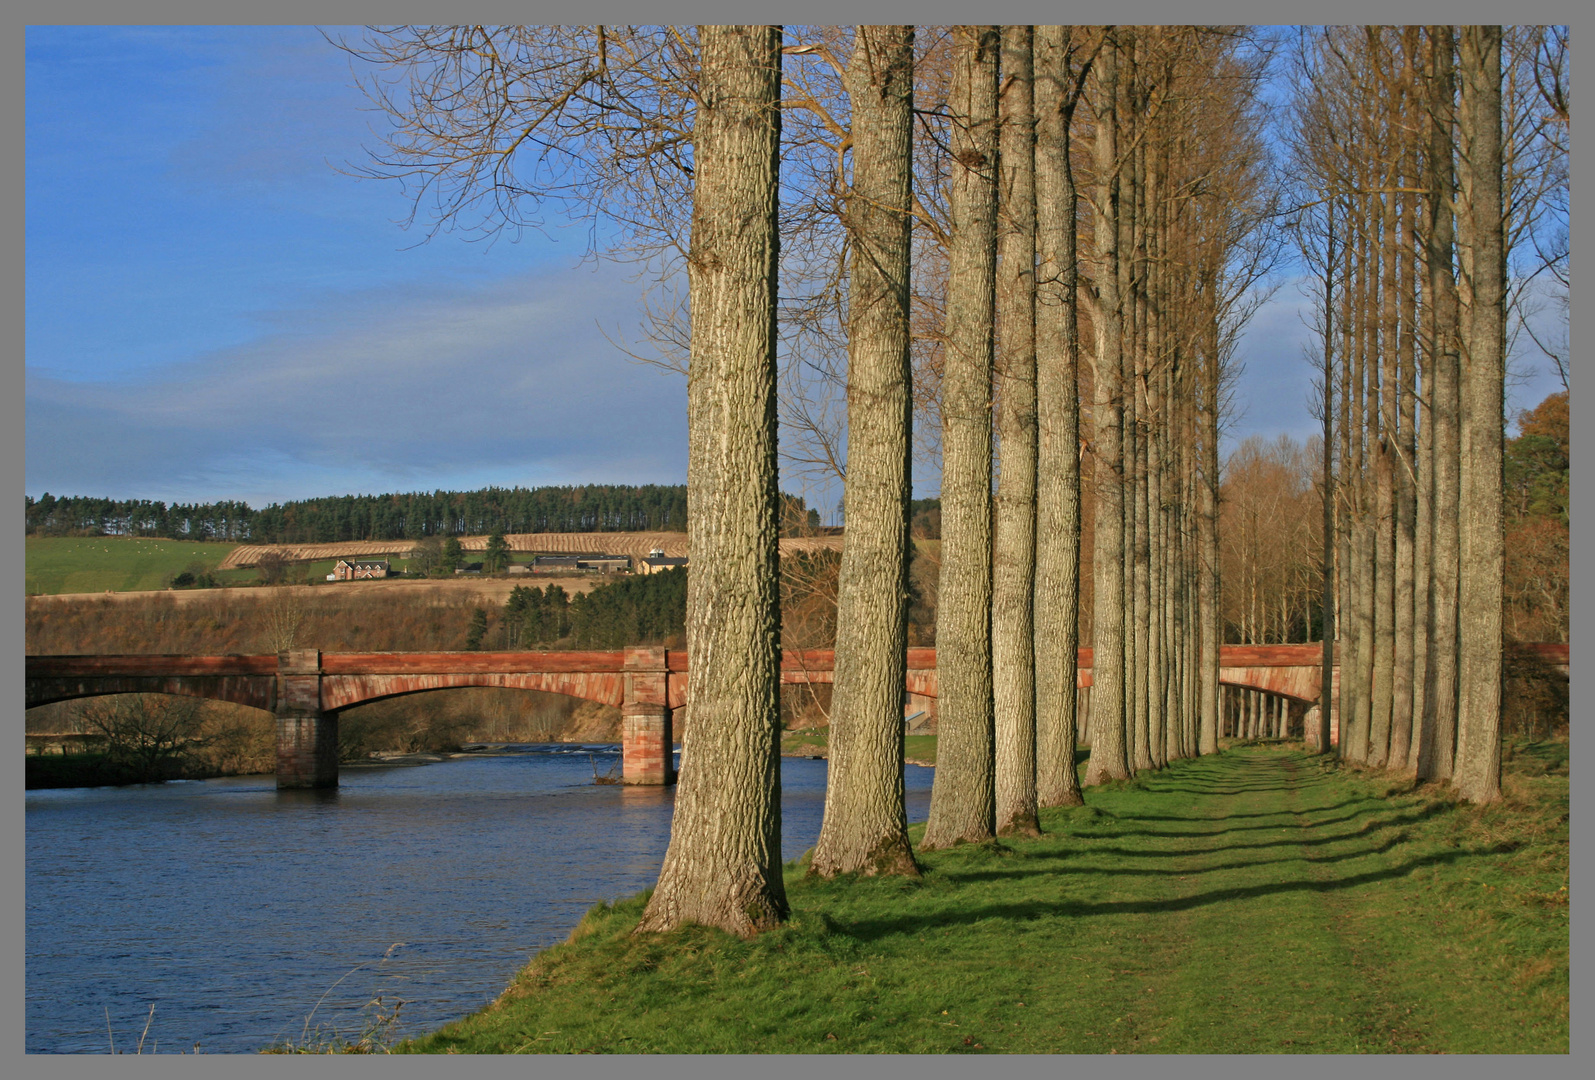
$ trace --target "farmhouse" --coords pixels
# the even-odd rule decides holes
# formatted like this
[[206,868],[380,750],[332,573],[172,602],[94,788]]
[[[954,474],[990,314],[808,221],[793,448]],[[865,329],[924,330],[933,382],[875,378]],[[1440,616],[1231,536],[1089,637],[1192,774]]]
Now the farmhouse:
[[648,556],[640,561],[639,568],[639,574],[650,574],[679,567],[685,567],[688,563],[688,557],[666,557],[662,550],[656,548],[651,550]]
[[335,566],[333,574],[329,575],[328,580],[355,580],[384,578],[389,576],[390,569],[388,560],[356,559],[340,559]]

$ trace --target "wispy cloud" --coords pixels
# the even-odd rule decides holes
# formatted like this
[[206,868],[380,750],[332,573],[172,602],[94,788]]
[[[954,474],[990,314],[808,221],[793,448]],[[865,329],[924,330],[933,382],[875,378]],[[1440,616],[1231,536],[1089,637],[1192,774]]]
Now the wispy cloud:
[[630,361],[599,330],[632,320],[637,287],[610,268],[530,275],[471,288],[388,291],[341,297],[281,318],[277,327],[253,343],[113,381],[72,381],[35,369],[28,374],[27,490],[175,498],[239,497],[248,489],[256,499],[451,483],[445,478],[490,477],[497,483],[557,483],[590,480],[679,483],[685,475],[685,380]]

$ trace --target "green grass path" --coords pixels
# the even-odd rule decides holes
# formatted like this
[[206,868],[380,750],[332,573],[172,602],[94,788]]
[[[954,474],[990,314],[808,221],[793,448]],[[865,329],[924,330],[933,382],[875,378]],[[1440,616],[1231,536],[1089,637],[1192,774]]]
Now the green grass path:
[[787,879],[794,915],[787,926],[746,942],[696,927],[665,937],[632,938],[641,897],[592,911],[569,943],[540,954],[495,1006],[400,1049],[437,1052],[984,1052],[1041,1053],[1568,1052],[1567,788],[1565,742],[1559,752],[1524,755],[1515,801],[1482,810],[1283,748],[1231,750],[1122,784],[1087,789],[1087,807],[1045,812],[1043,838],[927,854],[925,878],[816,881],[794,864]]

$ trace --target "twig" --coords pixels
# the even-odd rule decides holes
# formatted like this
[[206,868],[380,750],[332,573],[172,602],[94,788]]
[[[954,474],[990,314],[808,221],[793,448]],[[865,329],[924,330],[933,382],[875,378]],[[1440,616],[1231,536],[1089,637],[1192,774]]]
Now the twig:
[[154,1003],[151,1003],[150,1008],[145,1027],[141,1035],[136,1052],[138,1054],[142,1054],[142,1048],[150,1026],[152,1022],[155,1009]]

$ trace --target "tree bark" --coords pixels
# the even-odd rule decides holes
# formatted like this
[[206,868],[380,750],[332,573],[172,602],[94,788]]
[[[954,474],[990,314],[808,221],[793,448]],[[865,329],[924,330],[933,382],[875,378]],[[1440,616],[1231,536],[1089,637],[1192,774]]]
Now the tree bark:
[[906,675],[911,429],[909,306],[913,72],[913,26],[858,26],[846,83],[852,110],[852,180],[844,212],[851,249],[848,291],[848,433],[845,502],[846,538],[839,572],[835,663],[825,812],[810,872],[825,878],[842,873],[919,875],[908,838],[904,789],[903,706]]
[[1119,291],[1119,196],[1116,118],[1119,46],[1110,38],[1104,45],[1097,64],[1095,156],[1097,169],[1094,216],[1096,359],[1093,379],[1094,461],[1093,638],[1093,675],[1090,755],[1085,783],[1089,785],[1130,776],[1126,752],[1126,647],[1124,559],[1125,541],[1125,456],[1123,446],[1122,312]]
[[1431,317],[1430,345],[1433,370],[1430,415],[1433,427],[1432,590],[1432,620],[1426,660],[1424,709],[1421,719],[1417,779],[1450,780],[1454,766],[1457,688],[1457,607],[1460,536],[1458,531],[1460,456],[1458,420],[1458,300],[1454,271],[1453,182],[1453,32],[1449,26],[1430,27],[1433,76],[1431,82],[1429,168],[1430,199],[1426,249]]
[[948,105],[952,118],[952,178],[948,203],[953,232],[949,244],[944,368],[942,390],[942,560],[937,634],[939,745],[929,818],[921,847],[926,850],[992,838],[995,828],[991,618],[991,388],[993,364],[997,126],[996,106],[999,36],[995,26],[959,26],[954,31],[953,77]]
[[[1395,527],[1395,628],[1392,721],[1387,768],[1408,772],[1413,723],[1415,634],[1414,627],[1416,511],[1414,375],[1415,371],[1416,267],[1411,239],[1414,234],[1415,203],[1412,196],[1404,192],[1397,199],[1399,221],[1397,253],[1398,337],[1396,346]],[[1410,137],[1403,134],[1403,189],[1417,184],[1411,163]],[[1403,88],[1411,85],[1411,67],[1404,73]],[[1411,49],[1403,50],[1410,66]]]
[[1502,29],[1498,26],[1468,26],[1463,29],[1461,48],[1463,200],[1469,222],[1471,292],[1459,395],[1466,452],[1462,456],[1459,570],[1458,728],[1454,787],[1461,796],[1477,804],[1500,799],[1500,705],[1502,666],[1502,604],[1504,556],[1502,494],[1505,327],[1505,251],[1503,225],[1502,80]]
[[1204,755],[1218,751],[1218,728],[1220,645],[1222,639],[1219,608],[1220,568],[1217,525],[1219,495],[1218,422],[1220,379],[1220,359],[1216,325],[1204,328],[1205,350],[1200,359],[1202,390],[1199,414],[1200,474],[1197,479],[1199,506],[1197,514],[1197,563],[1200,636],[1199,679],[1201,702],[1200,752]]
[[[1375,463],[1376,477],[1374,665],[1373,713],[1369,729],[1368,765],[1383,768],[1389,755],[1394,698],[1396,580],[1395,466],[1397,409],[1397,318],[1396,273],[1397,255],[1395,195],[1376,198],[1380,227],[1379,331],[1370,386],[1377,383],[1377,418],[1370,432],[1370,445],[1377,448]],[[1382,177],[1386,185],[1396,181],[1398,174],[1393,168]]]
[[1080,554],[1081,550],[1076,218],[1078,197],[1070,162],[1070,130],[1076,99],[1071,58],[1078,36],[1074,27],[1042,26],[1035,28],[1036,187],[1037,207],[1037,371],[1038,469],[1035,604],[1037,802],[1041,806],[1081,805],[1083,800],[1074,759],[1077,741]]
[[1335,646],[1337,632],[1334,619],[1335,481],[1333,465],[1334,439],[1333,407],[1334,367],[1334,279],[1336,264],[1335,202],[1331,199],[1326,210],[1328,224],[1324,270],[1324,343],[1322,366],[1322,451],[1320,488],[1322,524],[1321,600],[1322,608],[1322,648],[1318,721],[1313,736],[1319,754],[1330,753],[1332,712],[1338,705],[1332,701]]
[[689,400],[688,531],[695,564],[688,586],[686,633],[691,676],[687,702],[689,715],[671,837],[658,882],[636,932],[665,931],[694,922],[746,936],[778,924],[788,914],[780,852],[778,501],[776,450],[777,191],[780,124],[781,30],[772,26],[701,26],[700,99],[694,134],[695,177],[692,238],[688,262],[692,324]]
[[1036,537],[1037,434],[1035,117],[1033,87],[1032,26],[1005,26],[1002,30],[998,203],[997,348],[996,371],[999,481],[995,501],[992,621],[997,835],[1040,835],[1037,817],[1034,604]]

